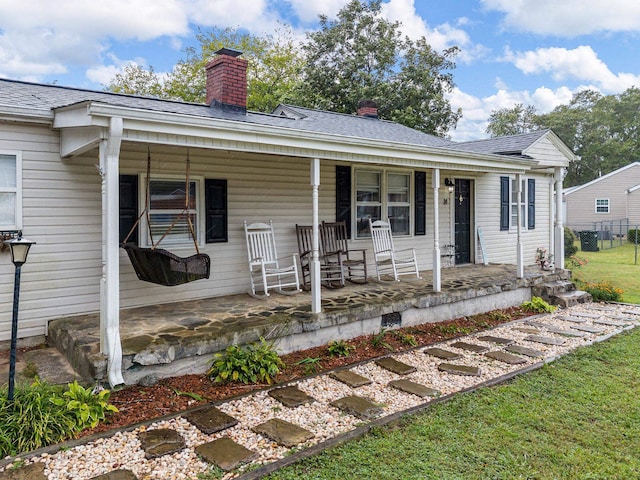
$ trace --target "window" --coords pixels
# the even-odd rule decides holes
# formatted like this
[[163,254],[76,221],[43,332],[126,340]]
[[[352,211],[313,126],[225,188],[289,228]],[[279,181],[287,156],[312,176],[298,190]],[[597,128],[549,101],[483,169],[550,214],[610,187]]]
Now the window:
[[379,170],[356,170],[355,186],[356,192],[355,196],[356,210],[357,238],[369,237],[369,218],[375,221],[381,219],[388,221],[395,235],[409,235],[411,223],[411,177],[410,173],[386,172]]
[[518,204],[520,207],[520,224],[522,228],[535,229],[535,179],[527,179],[521,178],[521,186],[520,199],[518,196],[517,182],[515,178],[507,177],[500,177],[500,203],[501,207],[500,216],[500,230],[511,230],[517,228],[518,208]]
[[595,202],[595,213],[604,213],[608,214],[609,212],[609,199],[596,199]]
[[[194,230],[194,237],[198,239],[198,215],[199,181],[191,179],[189,183],[189,191],[188,210],[184,212],[187,193],[184,180],[174,179],[158,179],[151,178],[149,186],[149,205],[150,233],[156,243],[166,233],[165,238],[161,241],[166,244],[174,244],[189,243],[193,241],[188,221],[190,217]],[[147,246],[152,243],[150,238],[146,238]]]
[[13,230],[17,230],[22,229],[22,192],[21,157],[19,153],[4,153],[0,152],[0,229]]

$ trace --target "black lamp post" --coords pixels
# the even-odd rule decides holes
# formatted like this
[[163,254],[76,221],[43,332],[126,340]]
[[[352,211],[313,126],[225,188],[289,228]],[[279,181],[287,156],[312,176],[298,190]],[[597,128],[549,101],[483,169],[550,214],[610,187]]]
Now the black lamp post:
[[17,329],[18,319],[18,313],[21,267],[26,261],[30,247],[37,242],[27,240],[22,237],[22,233],[18,232],[18,237],[4,242],[5,244],[9,245],[11,253],[11,260],[15,267],[13,307],[11,340],[10,353],[10,362],[8,392],[8,401],[13,401],[14,395],[15,366],[16,362]]

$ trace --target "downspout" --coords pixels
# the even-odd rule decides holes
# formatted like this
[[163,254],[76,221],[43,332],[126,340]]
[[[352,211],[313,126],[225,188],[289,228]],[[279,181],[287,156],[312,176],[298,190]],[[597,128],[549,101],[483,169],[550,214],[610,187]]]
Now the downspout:
[[320,183],[320,161],[318,157],[311,160],[311,169],[310,173],[312,189],[312,257],[310,267],[310,276],[312,303],[311,312],[316,314],[321,312],[321,291],[320,270],[319,247],[319,234],[318,221],[319,223],[318,191]]
[[109,384],[113,387],[124,383],[122,372],[122,353],[119,326],[119,210],[119,155],[123,131],[123,123],[122,118],[111,118],[107,138],[102,140],[99,147],[100,167],[102,179],[102,276],[100,288],[100,350],[107,358],[107,373]]
[[432,180],[434,211],[434,225],[433,227],[434,237],[432,265],[433,277],[433,288],[434,292],[441,292],[441,257],[439,241],[439,197],[440,175],[440,169],[433,169]]
[[562,167],[556,167],[554,170],[555,190],[556,200],[555,230],[554,241],[555,239],[554,252],[555,263],[560,269],[564,269],[564,221],[562,211],[563,178],[564,170]]

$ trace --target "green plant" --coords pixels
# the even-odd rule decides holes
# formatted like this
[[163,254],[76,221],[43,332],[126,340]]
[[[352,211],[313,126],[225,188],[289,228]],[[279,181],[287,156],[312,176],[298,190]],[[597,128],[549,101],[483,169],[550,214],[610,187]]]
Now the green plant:
[[73,415],[74,419],[80,430],[89,427],[93,428],[102,420],[104,420],[107,412],[119,412],[116,407],[108,403],[110,391],[102,388],[87,389],[75,381],[67,385],[68,390],[60,396],[55,395],[51,398],[51,402],[60,407],[64,408]]
[[329,343],[327,347],[327,351],[330,356],[341,356],[345,357],[350,355],[351,351],[355,350],[355,347],[349,344],[344,340],[334,340]]
[[633,243],[633,244],[640,243],[640,229],[629,229],[627,235],[628,242]]
[[523,302],[521,306],[522,309],[529,312],[542,313],[550,313],[556,310],[557,307],[550,305],[546,301],[539,297],[533,296],[531,300]]
[[385,328],[381,328],[379,332],[373,335],[371,341],[371,345],[376,348],[382,347],[389,350],[393,350],[393,347],[385,341],[385,337],[387,332]]
[[270,385],[274,378],[285,365],[271,344],[267,343],[263,337],[260,341],[243,347],[236,345],[228,346],[224,353],[216,353],[208,374],[217,382],[239,381],[246,384],[250,383],[265,382]]
[[572,270],[580,268],[588,263],[588,260],[584,258],[578,257],[577,255],[573,255],[565,259],[565,267]]
[[577,238],[574,232],[568,227],[564,227],[564,255],[566,259],[576,254],[579,248],[575,244]]
[[417,346],[418,344],[417,340],[416,340],[415,336],[410,333],[407,333],[401,330],[394,330],[393,335],[402,343],[409,346]]
[[509,314],[499,310],[495,310],[495,311],[488,312],[487,316],[490,320],[498,322],[507,322],[511,320],[513,318]]
[[198,394],[193,392],[183,391],[174,388],[173,390],[176,395],[181,396],[187,396],[199,402],[201,402],[209,399]]
[[469,327],[460,326],[455,324],[440,324],[435,327],[441,334],[445,336],[462,335],[468,334],[472,332],[472,329]]
[[595,282],[581,283],[580,288],[592,295],[594,301],[598,302],[615,301],[621,301],[623,293],[623,290],[606,281],[599,282]]
[[309,375],[313,374],[319,371],[321,367],[321,358],[317,357],[307,357],[295,363],[295,365],[300,365],[304,366],[304,374]]

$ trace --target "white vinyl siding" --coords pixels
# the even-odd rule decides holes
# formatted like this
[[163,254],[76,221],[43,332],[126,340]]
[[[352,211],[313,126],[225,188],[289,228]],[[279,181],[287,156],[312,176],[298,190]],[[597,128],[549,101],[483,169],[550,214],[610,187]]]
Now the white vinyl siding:
[[22,165],[20,152],[6,152],[0,150],[0,230],[20,230],[22,227]]
[[609,199],[597,199],[599,198],[595,199],[595,213],[601,213],[608,214],[610,209],[609,208]]

